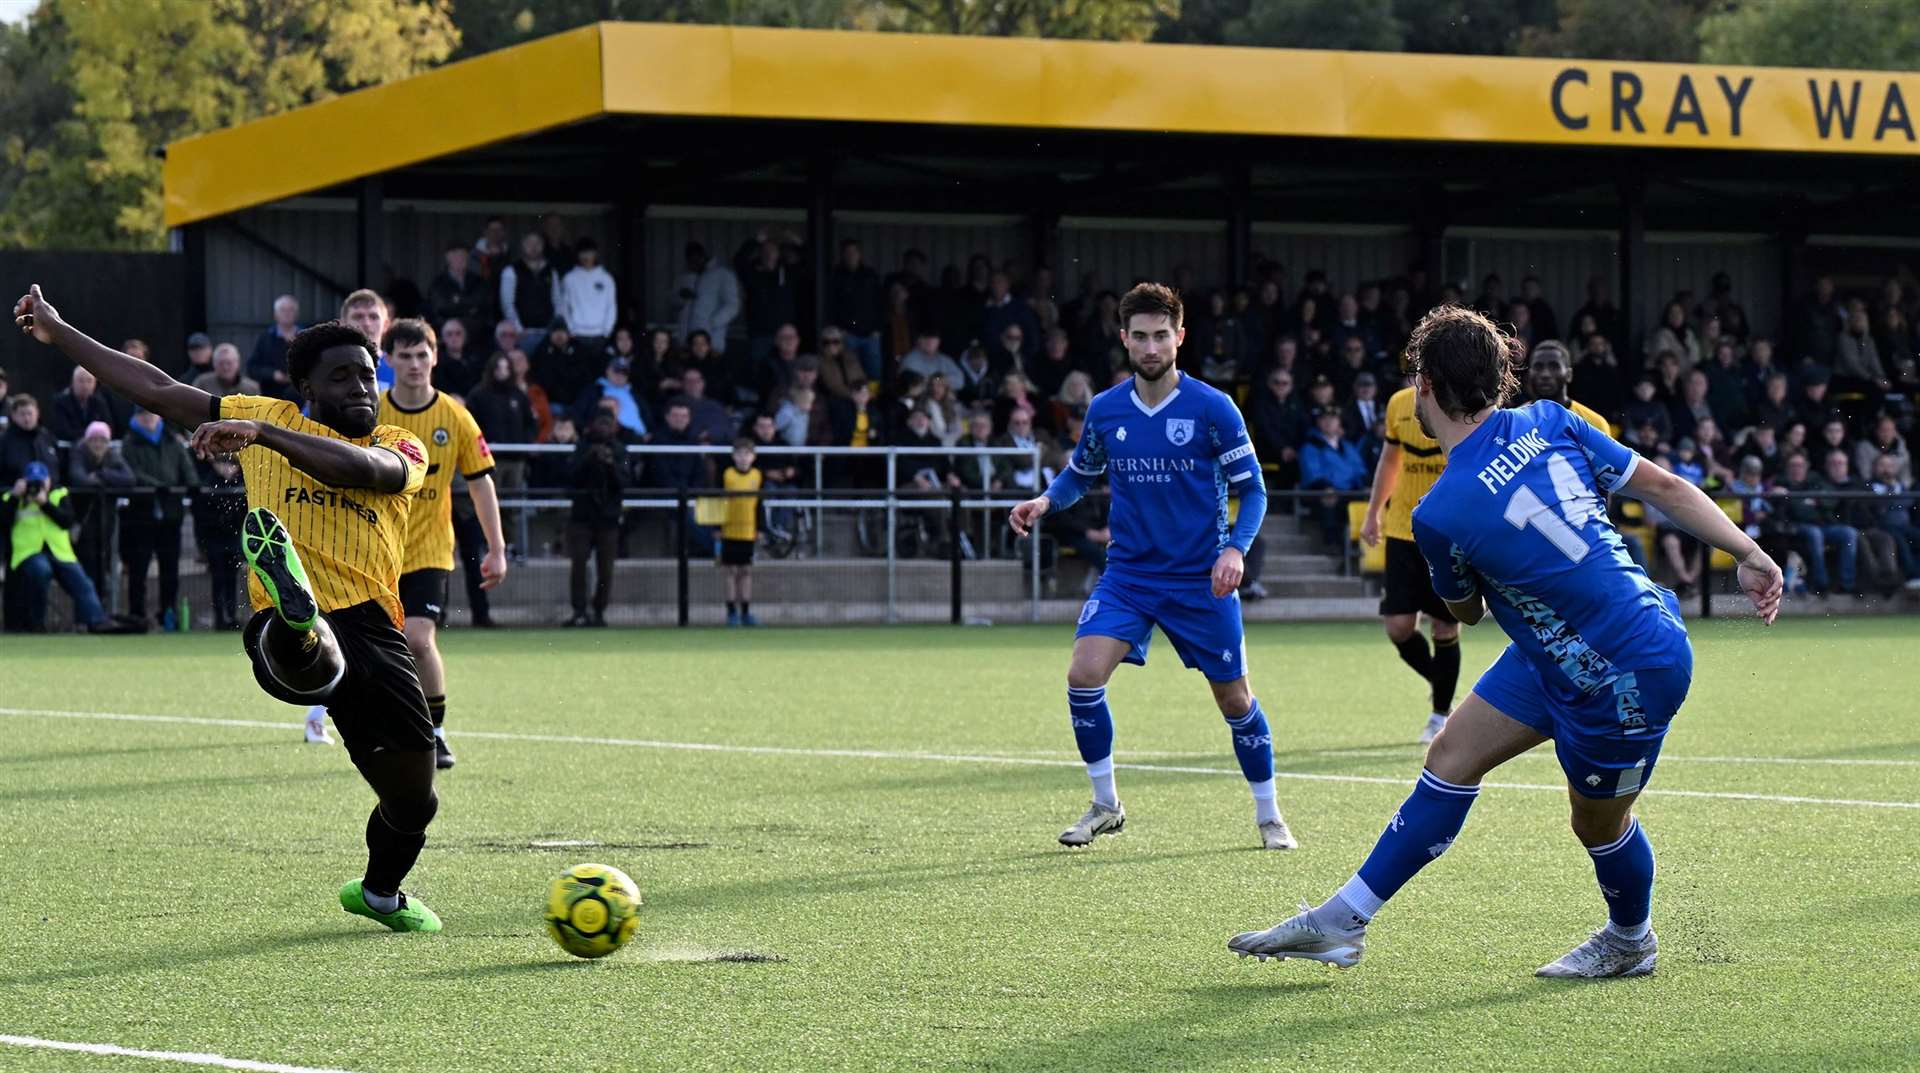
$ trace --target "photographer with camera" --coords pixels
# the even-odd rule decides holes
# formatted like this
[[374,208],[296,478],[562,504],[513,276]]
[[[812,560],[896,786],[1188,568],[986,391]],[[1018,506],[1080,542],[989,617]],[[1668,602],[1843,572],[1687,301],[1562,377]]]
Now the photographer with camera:
[[92,632],[99,632],[107,625],[96,591],[74,554],[68,532],[75,518],[67,502],[69,490],[54,485],[49,467],[39,460],[28,462],[9,490],[0,493],[0,527],[10,534],[9,588],[24,583],[24,596],[20,598],[27,631],[45,631],[50,581],[57,579],[73,601],[75,621]]
[[[585,439],[576,450],[569,479],[573,492],[566,542],[570,561],[570,593],[574,616],[565,625],[572,627],[606,627],[605,611],[609,601],[625,491],[634,481],[616,417],[604,410],[593,417]],[[588,610],[587,566],[590,555],[596,561],[591,615]]]

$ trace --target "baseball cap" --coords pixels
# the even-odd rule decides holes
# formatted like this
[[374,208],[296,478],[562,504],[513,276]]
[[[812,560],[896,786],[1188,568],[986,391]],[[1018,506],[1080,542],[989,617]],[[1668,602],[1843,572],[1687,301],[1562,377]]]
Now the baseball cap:
[[22,475],[25,480],[32,482],[47,482],[51,477],[47,466],[43,462],[36,461],[27,463],[23,470]]
[[187,337],[186,343],[187,349],[193,349],[213,346],[212,339],[204,332],[194,332]]

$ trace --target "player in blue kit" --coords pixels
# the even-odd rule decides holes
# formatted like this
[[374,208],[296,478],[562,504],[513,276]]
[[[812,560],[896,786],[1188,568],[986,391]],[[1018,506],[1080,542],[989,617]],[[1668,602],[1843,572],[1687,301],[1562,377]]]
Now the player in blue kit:
[[1537,971],[1548,977],[1631,977],[1653,971],[1658,945],[1649,919],[1655,859],[1647,837],[1631,807],[1650,777],[1667,730],[1689,687],[1693,658],[1674,594],[1654,584],[1628,555],[1604,511],[1605,494],[1619,492],[1653,505],[1694,536],[1736,557],[1739,584],[1768,625],[1778,611],[1783,583],[1780,568],[1697,488],[1639,456],[1551,400],[1507,411],[1498,408],[1517,386],[1512,370],[1513,341],[1478,313],[1450,306],[1425,317],[1408,344],[1419,423],[1447,452],[1446,470],[1413,513],[1414,538],[1427,561],[1435,590],[1463,624],[1476,624],[1489,608],[1512,642],[1448,719],[1430,748],[1413,793],[1394,815],[1357,873],[1330,899],[1267,930],[1233,936],[1228,948],[1241,956],[1306,958],[1349,967],[1362,957],[1367,924],[1403,884],[1452,845],[1488,771],[1550,739],[1568,781],[1573,831],[1590,854],[1609,920],[1573,951]]
[[[1134,377],[1094,397],[1069,465],[1041,496],[1013,507],[1008,522],[1025,537],[1049,511],[1067,509],[1104,473],[1111,486],[1109,565],[1081,611],[1068,676],[1068,700],[1073,730],[1094,791],[1088,812],[1058,836],[1063,845],[1080,846],[1122,830],[1127,817],[1116,793],[1113,769],[1113,726],[1104,687],[1120,662],[1145,664],[1153,627],[1160,626],[1186,666],[1203,671],[1230,730],[1235,752],[1254,799],[1257,828],[1265,849],[1288,850],[1297,844],[1276,807],[1270,727],[1250,689],[1238,592],[1245,553],[1259,531],[1266,509],[1265,484],[1242,418],[1231,397],[1174,369],[1183,334],[1181,301],[1170,288],[1141,283],[1124,296],[1117,311]],[[1229,492],[1241,496],[1237,521],[1228,525]]]

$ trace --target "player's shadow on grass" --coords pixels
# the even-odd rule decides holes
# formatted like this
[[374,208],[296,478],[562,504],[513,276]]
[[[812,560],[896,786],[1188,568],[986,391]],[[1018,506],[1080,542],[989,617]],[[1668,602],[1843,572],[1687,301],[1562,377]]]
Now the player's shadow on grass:
[[101,977],[124,977],[146,972],[175,970],[235,959],[254,959],[274,951],[390,937],[392,933],[344,922],[333,928],[278,935],[251,934],[239,940],[188,949],[175,949],[91,964],[78,964],[40,971],[0,975],[0,987],[21,987],[45,985],[65,985],[77,980]]
[[139,797],[144,794],[162,794],[191,791],[195,793],[215,788],[260,785],[280,786],[297,782],[331,781],[354,778],[350,769],[330,768],[325,770],[293,774],[269,771],[245,775],[215,776],[192,774],[174,778],[0,791],[0,802],[19,802],[43,800],[88,800],[104,798],[122,799]]

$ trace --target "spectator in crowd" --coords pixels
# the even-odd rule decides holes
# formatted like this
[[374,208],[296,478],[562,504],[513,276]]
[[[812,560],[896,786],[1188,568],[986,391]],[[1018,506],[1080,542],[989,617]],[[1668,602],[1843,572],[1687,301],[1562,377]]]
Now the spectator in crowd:
[[581,441],[575,424],[569,416],[555,416],[547,442],[572,448],[574,453],[544,452],[533,455],[527,460],[527,476],[529,487],[546,489],[570,487],[574,467]]
[[[709,486],[713,483],[711,467],[706,456],[691,452],[653,454],[649,459],[647,479],[652,486],[682,491]],[[664,413],[661,426],[651,440],[653,446],[686,448],[698,445],[691,432],[691,411],[683,402],[669,403]],[[694,505],[689,502],[684,520],[688,530],[690,554],[702,558],[712,558],[716,548],[713,529],[695,522]]]
[[1077,371],[1084,372],[1089,384],[1095,383],[1094,373],[1101,370],[1083,368],[1083,363],[1077,361],[1072,351],[1070,338],[1064,329],[1056,327],[1048,330],[1039,352],[1026,366],[1025,371],[1038,394],[1051,397],[1057,394],[1070,374]]
[[550,442],[551,432],[559,416],[554,413],[549,396],[543,386],[533,381],[530,376],[531,362],[524,351],[516,348],[506,352],[516,388],[526,395],[538,426],[538,433],[534,442]]
[[1497,273],[1489,273],[1483,279],[1482,286],[1472,305],[1475,310],[1497,321],[1505,319],[1509,306],[1505,296],[1503,281]]
[[916,453],[945,447],[934,434],[928,412],[924,407],[916,406],[909,409],[893,441],[893,446],[904,449],[912,449],[915,453],[902,454],[899,460],[899,468],[905,485],[921,491],[933,491],[944,488],[950,460],[937,454]]
[[[570,564],[569,584],[573,615],[565,625],[572,627],[604,627],[611,591],[625,491],[633,482],[627,454],[620,442],[618,422],[609,414],[602,413],[594,415],[586,439],[577,446],[568,482],[573,491],[566,540]],[[595,578],[589,614],[587,567],[589,556],[595,560]]]
[[291,295],[284,294],[275,299],[272,308],[273,323],[256,338],[246,365],[246,374],[259,383],[265,396],[292,400],[296,397],[286,365],[286,353],[293,336],[304,327],[299,321],[300,303]]
[[457,318],[449,318],[441,324],[439,331],[440,352],[432,373],[432,386],[439,391],[464,398],[480,383],[487,364],[488,355],[468,348],[469,332],[465,322]]
[[[125,462],[120,446],[112,441],[111,430],[105,422],[95,421],[87,427],[80,442],[70,451],[66,475],[67,488],[89,492],[131,488],[135,483],[135,475]],[[115,517],[109,495],[83,494],[70,502],[79,531],[76,552],[97,592],[108,592],[108,549],[113,543]]]
[[[1305,437],[1307,416],[1304,409],[1294,394],[1295,381],[1293,372],[1283,369],[1273,369],[1267,373],[1264,389],[1254,393],[1249,407],[1250,431],[1257,457],[1267,466],[1276,467],[1267,479],[1271,489],[1289,489],[1295,487],[1299,479],[1299,449]],[[1293,504],[1289,499],[1282,505],[1290,512]]]
[[[1118,320],[1118,296],[1111,291],[1102,291],[1094,297],[1094,314],[1075,343],[1079,358],[1092,373],[1095,369],[1107,369],[1110,380],[1112,371],[1125,365],[1125,346]],[[1095,375],[1096,386],[1102,379]]]
[[780,246],[763,229],[756,237],[752,259],[740,271],[749,345],[749,360],[757,364],[772,353],[777,334],[783,325],[795,325],[800,318],[800,296],[796,273],[783,260]]
[[575,247],[568,241],[565,221],[558,213],[548,213],[542,216],[540,224],[543,241],[548,257],[558,265],[563,266],[561,270],[564,275],[565,267],[575,263]]
[[[763,489],[770,492],[787,491],[796,488],[799,469],[780,436],[772,415],[763,412],[754,415],[750,428],[750,437],[754,443],[758,465],[764,476]],[[770,507],[766,509],[767,531],[772,541],[789,546],[794,539],[794,508]],[[775,553],[780,554],[791,549],[787,548]]]
[[1628,396],[1617,357],[1607,336],[1601,332],[1586,336],[1571,374],[1570,397],[1588,406],[1611,420],[1618,420],[1623,415]]
[[7,400],[9,421],[0,441],[0,486],[9,485],[20,477],[28,465],[38,461],[51,472],[58,468],[56,442],[51,431],[41,426],[37,400],[29,394],[15,394]]
[[[774,348],[756,358],[754,375],[755,401],[762,408],[774,408],[786,395],[794,379],[794,369],[800,359],[800,333],[793,323],[779,325],[774,334]],[[808,356],[817,378],[818,357]]]
[[684,349],[675,349],[663,366],[657,389],[660,394],[668,396],[682,391],[685,373],[692,369],[699,368],[704,376],[707,397],[727,407],[752,406],[756,409],[759,396],[750,384],[737,384],[729,374],[727,360],[711,349],[711,342],[703,331],[695,331]]
[[1831,375],[1827,367],[1816,365],[1805,366],[1801,375],[1800,396],[1796,402],[1795,418],[1811,428],[1822,426],[1833,407],[1828,398]]
[[46,627],[49,586],[56,578],[73,602],[75,621],[96,633],[107,625],[95,587],[77,561],[67,532],[74,523],[68,489],[57,485],[47,464],[37,460],[28,462],[6,490],[0,492],[0,529],[10,536],[8,603],[19,600],[26,630],[42,633]]
[[1035,427],[1045,427],[1047,418],[1042,412],[1042,400],[1035,398],[1031,390],[1031,385],[1024,375],[1016,371],[1006,375],[1002,381],[999,395],[993,401],[995,428],[1004,434],[1009,427],[1010,416],[1015,413],[1025,413]]
[[1915,357],[1914,334],[1904,311],[1900,305],[1889,305],[1881,311],[1873,334],[1878,352],[1890,380],[1897,380],[1896,371],[1913,364]]
[[917,332],[914,348],[903,357],[898,365],[901,372],[913,372],[930,379],[937,374],[942,375],[953,385],[961,384],[965,378],[960,365],[941,351],[942,337],[932,327]]
[[838,325],[843,333],[846,347],[866,371],[866,380],[878,381],[882,374],[880,333],[884,316],[884,295],[879,275],[865,261],[860,241],[849,238],[841,242],[839,260],[829,273],[826,300],[826,314],[830,323]]
[[158,559],[160,590],[160,626],[169,632],[179,629],[179,570],[182,526],[184,518],[183,491],[199,484],[194,461],[184,442],[167,427],[158,414],[138,408],[122,448],[139,488],[165,490],[128,498],[120,516],[120,552],[128,583],[128,616],[145,627],[147,620],[146,580],[149,562]]
[[197,379],[213,370],[213,345],[209,336],[202,332],[194,332],[187,337],[186,344],[187,364],[175,378],[183,383],[193,384]]
[[1667,302],[1663,313],[1662,322],[1649,337],[1644,351],[1651,359],[1671,352],[1678,358],[1681,371],[1690,369],[1702,359],[1699,334],[1689,322],[1685,305],[1677,300]]
[[[488,360],[483,380],[465,396],[465,405],[490,444],[530,444],[539,441],[539,422],[533,411],[533,405],[526,392],[518,383],[510,355],[497,353]],[[518,458],[495,458],[495,466],[503,471],[509,466],[523,467],[524,463]],[[512,486],[503,476],[502,487]]]
[[1696,305],[1694,313],[1696,319],[1704,323],[1710,318],[1718,319],[1729,336],[1738,339],[1746,337],[1744,331],[1734,333],[1728,321],[1735,320],[1744,325],[1746,319],[1744,311],[1732,294],[1733,287],[1730,275],[1723,270],[1715,273],[1711,280],[1709,295]]
[[464,243],[456,242],[446,246],[443,252],[443,268],[430,283],[427,292],[427,308],[434,323],[443,323],[451,318],[475,324],[484,322],[491,305],[486,279],[471,267],[469,250]]
[[657,397],[664,394],[659,385],[669,364],[678,360],[680,352],[672,332],[664,328],[656,328],[646,333],[647,345],[642,349],[632,328],[623,325],[616,328],[607,352],[609,356],[627,357],[632,366],[631,377],[642,394]]
[[[1003,490],[1011,476],[1011,460],[1005,455],[979,453],[954,456],[947,478],[948,487],[970,491],[990,492]],[[968,413],[966,433],[954,445],[962,449],[987,448],[995,446],[993,431],[994,420],[991,411],[983,407],[977,407]]]
[[903,428],[908,412],[918,407],[925,397],[927,389],[927,379],[916,373],[904,371],[896,380],[891,400],[889,429]]
[[217,398],[238,394],[249,395],[261,395],[262,385],[250,377],[243,375],[241,357],[237,348],[231,343],[222,343],[213,351],[211,369],[192,381],[192,386]]
[[1529,275],[1522,280],[1520,299],[1528,308],[1531,327],[1537,339],[1561,339],[1559,322],[1554,310],[1544,295],[1544,288],[1539,277]]
[[931,321],[924,312],[915,306],[911,293],[904,283],[894,282],[886,286],[886,308],[883,318],[880,336],[883,376],[896,367],[897,361],[911,350],[918,331],[931,326]]
[[1352,294],[1342,294],[1337,301],[1335,324],[1328,335],[1334,348],[1344,354],[1347,340],[1358,339],[1361,343],[1363,353],[1371,359],[1383,356],[1385,348],[1380,339],[1377,327],[1369,321],[1363,319],[1357,297]]
[[[1030,410],[1013,409],[1008,413],[1005,433],[994,441],[995,446],[1017,448],[1023,451],[1034,451],[1042,445],[1035,431],[1034,413]],[[1031,456],[1011,457],[1006,485],[1037,495],[1051,479]]]
[[[1000,340],[1001,344],[1014,351],[1015,367],[1024,367],[1025,360],[1037,350],[1042,332],[1040,322],[1029,305],[1012,292],[1012,280],[1006,271],[998,271],[990,274],[982,324],[983,337]],[[1015,326],[1020,330],[1017,336],[1008,336],[1007,331]]]
[[1765,395],[1767,380],[1777,373],[1785,375],[1785,371],[1777,364],[1774,342],[1767,337],[1754,337],[1749,344],[1745,361],[1746,385],[1750,408],[1757,406],[1758,400]]
[[[1634,381],[1632,399],[1624,407],[1624,426],[1633,433],[1625,438],[1644,454],[1649,454],[1659,444],[1668,442],[1673,434],[1671,415],[1667,406],[1658,399],[1654,381],[1650,375],[1644,373]],[[1656,438],[1651,442],[1642,442],[1642,430],[1650,426]]]
[[682,375],[682,391],[672,399],[671,405],[684,405],[689,411],[689,434],[695,442],[711,445],[727,444],[734,440],[734,421],[724,406],[707,396],[705,373],[699,368],[688,368]]
[[1833,279],[1824,275],[1817,278],[1812,292],[1795,305],[1789,316],[1790,334],[1794,347],[1791,357],[1796,360],[1807,360],[1830,366],[1834,360],[1838,338],[1846,322],[1846,311],[1836,299]]
[[54,395],[48,422],[50,430],[56,440],[77,441],[91,422],[98,421],[114,426],[116,418],[108,392],[100,388],[94,375],[83,367],[75,366],[72,371],[70,386]]
[[[1696,591],[1703,565],[1702,546],[1699,542],[1651,504],[1642,504],[1645,515],[1654,528],[1658,545],[1668,569],[1669,579],[1678,596],[1687,597]],[[1681,435],[1670,456],[1662,456],[1657,460],[1674,475],[1698,487],[1704,485],[1705,471],[1697,456],[1696,443],[1689,437]]]
[[932,293],[932,285],[929,275],[929,261],[926,253],[918,248],[909,248],[902,252],[900,267],[884,279],[884,285],[890,288],[896,284],[906,288],[917,315],[924,315],[927,311],[926,305]]
[[577,399],[604,369],[606,358],[599,348],[590,349],[575,338],[568,321],[563,318],[555,318],[536,351],[532,351],[532,374],[535,380],[545,387],[550,398],[563,401]]
[[820,335],[820,386],[831,399],[845,399],[850,397],[856,385],[865,386],[870,381],[863,359],[851,353],[848,344],[850,337],[840,327],[830,324]]
[[594,354],[604,351],[618,321],[619,308],[617,286],[612,274],[600,263],[597,242],[584,236],[574,246],[575,265],[561,280],[562,314],[583,348]]
[[1734,429],[1749,424],[1747,375],[1739,362],[1735,344],[1723,338],[1714,348],[1712,360],[1698,370],[1707,378],[1706,404],[1713,415]]
[[1866,524],[1887,536],[1907,590],[1920,590],[1920,528],[1916,528],[1912,482],[1901,478],[1899,461],[1892,455],[1883,454],[1875,457],[1868,487],[1878,498],[1865,504],[1868,514]]
[[1710,380],[1704,368],[1696,367],[1686,373],[1682,381],[1681,395],[1676,404],[1671,405],[1673,430],[1676,435],[1691,437],[1700,421],[1713,419],[1714,412],[1708,401],[1710,390]]
[[485,223],[482,234],[473,244],[471,260],[473,268],[490,284],[497,285],[500,275],[512,258],[509,233],[505,220],[499,216],[492,216]]
[[817,359],[809,355],[794,359],[790,383],[778,400],[775,410],[775,422],[782,438],[789,446],[825,445],[830,442],[832,430],[826,399],[816,388],[818,369]]
[[959,387],[958,395],[962,403],[971,405],[984,404],[990,405],[999,392],[1001,378],[993,372],[988,354],[984,346],[974,345],[966,349],[961,364],[961,375],[956,382]]
[[[1586,301],[1573,315],[1576,324],[1589,317],[1593,320],[1597,332],[1608,340],[1608,352],[1617,354],[1621,350],[1623,321],[1620,312],[1609,296],[1605,279],[1597,275],[1588,278],[1586,286]],[[1610,412],[1602,408],[1603,413]]]
[[201,554],[207,564],[214,628],[223,631],[239,629],[238,573],[243,564],[241,532],[246,506],[244,485],[237,462],[229,455],[218,455],[210,461],[207,473],[194,492],[192,503],[193,531]]
[[1736,457],[1742,465],[1749,458],[1756,459],[1764,476],[1771,478],[1780,470],[1784,458],[1778,434],[1774,426],[1762,423],[1749,427],[1740,441]]
[[1085,372],[1072,371],[1049,400],[1045,412],[1046,420],[1039,423],[1047,430],[1058,432],[1066,427],[1068,415],[1075,413],[1085,414],[1095,394],[1091,380]]
[[571,413],[592,414],[600,409],[602,400],[611,400],[614,404],[615,415],[619,425],[634,437],[643,440],[649,435],[644,400],[638,396],[630,379],[631,364],[626,358],[615,356],[606,361],[603,374],[593,383],[584,388],[574,404]]
[[1346,501],[1335,492],[1358,490],[1366,486],[1371,478],[1357,445],[1345,439],[1341,413],[1334,407],[1319,407],[1311,414],[1315,429],[1307,438],[1300,454],[1301,489],[1328,492],[1313,505],[1323,544],[1330,549],[1340,549],[1345,543],[1347,518]]
[[1271,371],[1282,370],[1293,374],[1297,384],[1305,371],[1299,362],[1299,346],[1297,338],[1289,334],[1282,334],[1276,338],[1269,349],[1270,353],[1256,369],[1256,375],[1263,378]]
[[1870,330],[1868,313],[1864,303],[1856,302],[1848,315],[1845,329],[1835,342],[1834,385],[1833,390],[1839,393],[1864,397],[1868,407],[1877,405],[1879,397],[1892,387]]
[[1859,494],[1872,491],[1868,482],[1853,478],[1848,453],[1838,449],[1825,454],[1825,480],[1831,491],[1854,494],[1859,497],[1839,500],[1835,503],[1839,519],[1858,532],[1857,541],[1861,589],[1870,589],[1884,596],[1892,596],[1905,584],[1909,576],[1904,567],[1904,548],[1897,547],[1895,536],[1879,526],[1885,502]]
[[1043,531],[1053,538],[1058,548],[1071,551],[1085,563],[1087,568],[1081,584],[1082,595],[1090,594],[1107,567],[1107,550],[1112,538],[1107,522],[1108,502],[1106,497],[1089,495],[1082,497],[1064,511],[1050,511],[1043,519]]
[[1671,410],[1670,417],[1677,416],[1684,389],[1687,372],[1678,354],[1670,350],[1661,352],[1652,363],[1650,374],[1655,381],[1657,398]]
[[731,269],[712,259],[702,243],[688,242],[684,251],[686,269],[680,277],[676,294],[675,312],[679,338],[688,339],[694,331],[706,332],[716,353],[725,354],[727,332],[741,311],[740,282]]
[[1377,380],[1371,372],[1361,372],[1354,380],[1351,400],[1342,409],[1343,428],[1347,439],[1357,443],[1365,443],[1373,434],[1374,429],[1384,422],[1385,405],[1378,397]]
[[1695,446],[1697,460],[1702,469],[1704,477],[1702,488],[1716,489],[1731,481],[1734,476],[1733,468],[1734,453],[1730,444],[1726,442],[1714,417],[1710,415],[1701,418],[1696,424],[1692,438]]
[[1891,415],[1882,412],[1874,421],[1871,434],[1861,439],[1854,447],[1853,465],[1856,473],[1873,475],[1878,481],[1880,472],[1879,459],[1885,457],[1893,460],[1893,478],[1903,485],[1912,484],[1912,461],[1906,440],[1900,435],[1896,421]]
[[[861,448],[879,447],[887,443],[894,430],[888,420],[884,404],[874,396],[868,385],[863,382],[856,386],[851,396],[845,399],[825,398],[830,427],[827,442],[834,446]],[[843,458],[828,460],[827,471],[837,483],[863,487],[877,487],[885,485],[885,468],[877,459]]]
[[1856,566],[1858,531],[1844,522],[1845,504],[1840,501],[1820,496],[1831,487],[1822,476],[1812,473],[1805,453],[1796,453],[1787,459],[1782,478],[1775,483],[1774,491],[1791,494],[1777,514],[1782,516],[1806,564],[1808,585],[1814,593],[1824,595],[1829,591],[1829,576],[1826,565],[1826,552],[1830,546],[1836,551],[1840,591],[1856,592]]
[[521,345],[522,332],[519,327],[512,322],[504,319],[496,323],[493,335],[494,353],[505,353],[515,349],[525,349],[532,354],[532,349]]
[[501,271],[499,278],[499,304],[502,320],[511,325],[517,334],[515,344],[531,353],[537,353],[550,325],[564,308],[559,267],[550,261],[546,239],[539,232],[528,232],[521,241],[521,256]]
[[1766,426],[1779,431],[1798,418],[1798,406],[1789,396],[1790,381],[1785,371],[1775,370],[1763,381],[1760,395],[1752,410],[1751,421],[1754,426]]
[[1824,460],[1828,453],[1835,450],[1848,454],[1851,460],[1853,446],[1848,425],[1838,413],[1830,413],[1819,426],[1819,442],[1815,445],[1816,456]]
[[931,434],[944,446],[951,446],[958,441],[964,430],[960,407],[950,379],[942,372],[926,378],[926,392],[918,408],[927,414]]
[[1025,366],[1026,331],[1021,325],[1007,323],[989,342],[987,350],[990,368],[996,376],[1004,377],[1013,372],[1023,370]]
[[1356,337],[1347,339],[1342,345],[1339,355],[1339,361],[1328,369],[1328,375],[1335,388],[1336,395],[1342,398],[1352,398],[1355,383],[1360,374],[1372,372],[1372,361],[1369,357],[1363,341]]
[[1524,302],[1516,300],[1508,304],[1506,319],[1510,327],[1509,334],[1520,344],[1523,355],[1530,352],[1535,342],[1546,337],[1538,335],[1532,324],[1530,307]]

